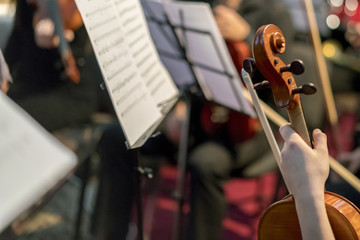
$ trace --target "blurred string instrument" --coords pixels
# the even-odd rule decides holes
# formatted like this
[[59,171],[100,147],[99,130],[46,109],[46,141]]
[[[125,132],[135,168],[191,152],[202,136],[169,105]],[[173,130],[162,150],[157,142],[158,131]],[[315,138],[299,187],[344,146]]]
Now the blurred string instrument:
[[[80,81],[80,75],[74,58],[71,50],[68,44],[68,41],[72,41],[74,37],[74,33],[83,23],[80,13],[77,8],[76,4],[74,0],[27,0],[30,4],[34,4],[36,8],[36,12],[34,14],[34,19],[33,21],[34,29],[38,29],[37,27],[42,24],[47,24],[48,20],[51,19],[54,28],[51,34],[52,42],[51,46],[48,46],[49,48],[54,47],[58,47],[67,76],[74,82],[77,83]],[[45,27],[42,29],[46,29],[46,25]]]
[[78,9],[74,0],[58,0],[59,5],[62,18],[63,20],[65,30],[66,29],[74,31],[78,29],[83,23],[80,13]]
[[[274,25],[269,24],[261,27],[257,32],[255,36],[253,48],[254,60],[244,62],[244,67],[250,73],[255,69],[259,70],[267,80],[266,86],[270,86],[274,97],[275,103],[278,107],[286,107],[291,125],[309,146],[311,146],[311,142],[306,125],[300,101],[299,93],[306,94],[313,94],[317,89],[311,84],[307,84],[297,87],[292,73],[297,74],[301,74],[304,70],[300,60],[296,60],[287,66],[277,55],[285,52],[285,39],[280,29]],[[262,216],[259,222],[258,229],[258,239],[302,239],[294,201],[292,194],[271,205]],[[360,210],[352,203],[343,197],[325,190],[325,204],[330,223],[336,239],[360,239]],[[339,175],[344,175],[348,174],[344,168],[344,172]]]

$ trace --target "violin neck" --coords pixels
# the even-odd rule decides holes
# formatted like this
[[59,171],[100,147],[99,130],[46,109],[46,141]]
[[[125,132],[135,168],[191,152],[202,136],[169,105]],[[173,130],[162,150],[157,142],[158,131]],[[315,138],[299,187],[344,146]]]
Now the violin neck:
[[299,104],[292,108],[287,108],[288,112],[290,123],[293,128],[309,146],[312,146],[309,134],[302,109],[301,104]]

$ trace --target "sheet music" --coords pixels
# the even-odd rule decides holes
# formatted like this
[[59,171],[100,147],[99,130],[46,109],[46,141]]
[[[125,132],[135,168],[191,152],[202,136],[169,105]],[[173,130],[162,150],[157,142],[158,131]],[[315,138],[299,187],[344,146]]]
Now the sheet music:
[[72,171],[76,164],[76,155],[59,142],[36,122],[32,118],[0,91],[0,110],[1,114],[0,119],[0,232],[9,224],[22,213],[28,209]]
[[251,105],[243,96],[243,87],[239,76],[228,51],[224,41],[215,22],[213,14],[209,4],[203,3],[196,3],[176,1],[163,1],[149,0],[145,2],[154,2],[154,4],[146,4],[154,11],[161,11],[159,5],[162,5],[170,22],[175,28],[178,39],[182,43],[186,50],[188,60],[189,60],[198,81],[207,99],[218,103],[230,108],[247,114],[251,116],[256,115]]
[[127,139],[129,147],[139,146],[139,139],[144,142],[144,132],[149,138],[148,130],[158,124],[164,116],[163,115],[159,106],[163,103],[177,97],[178,93],[176,88],[169,76],[161,64],[155,50],[147,29],[141,9],[138,0],[76,0],[77,5],[82,17],[93,47],[109,93],[113,103],[116,112]]
[[161,63],[157,54],[156,49],[152,41],[142,10],[142,8],[139,1],[129,0],[115,0],[115,3],[121,23],[124,28],[125,34],[129,44],[129,49],[133,56],[135,65],[140,71],[141,76],[144,80],[151,94],[154,98],[156,103],[159,104],[170,100],[177,94],[177,90],[168,73]]

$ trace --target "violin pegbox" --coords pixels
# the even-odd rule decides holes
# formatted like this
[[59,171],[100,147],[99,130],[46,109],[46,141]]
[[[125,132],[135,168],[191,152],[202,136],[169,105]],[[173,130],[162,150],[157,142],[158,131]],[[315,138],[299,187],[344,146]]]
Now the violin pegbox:
[[302,61],[298,59],[295,60],[289,64],[285,64],[277,55],[285,53],[286,42],[283,34],[279,28],[272,24],[261,26],[256,33],[253,45],[253,53],[255,61],[250,64],[256,65],[256,69],[258,69],[267,80],[269,84],[262,83],[262,85],[271,86],[275,103],[279,107],[283,107],[292,108],[300,104],[299,93],[308,94],[312,94],[316,92],[316,87],[310,83],[297,88],[293,75],[301,75],[304,71],[304,65]]

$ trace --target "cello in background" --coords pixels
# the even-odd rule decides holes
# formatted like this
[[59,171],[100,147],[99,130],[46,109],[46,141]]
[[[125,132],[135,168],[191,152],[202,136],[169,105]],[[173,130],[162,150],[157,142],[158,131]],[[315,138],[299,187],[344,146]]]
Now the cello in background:
[[[294,79],[292,73],[298,74],[303,71],[300,61],[294,61],[291,65],[286,65],[277,55],[285,52],[285,39],[280,29],[272,24],[260,27],[255,36],[253,48],[256,67],[268,81],[271,87],[275,103],[279,107],[286,107],[288,112],[291,125],[295,131],[299,134],[308,145],[311,146],[311,142],[304,118],[300,101],[299,93],[309,94],[315,91],[311,85],[297,87]],[[258,229],[258,240],[267,239],[302,239],[300,227],[296,212],[295,201],[291,194],[283,199],[271,205],[262,216],[259,222]],[[343,197],[325,190],[325,203],[328,217],[336,239],[342,239],[347,240],[356,239],[360,239],[360,210],[352,203]]]

